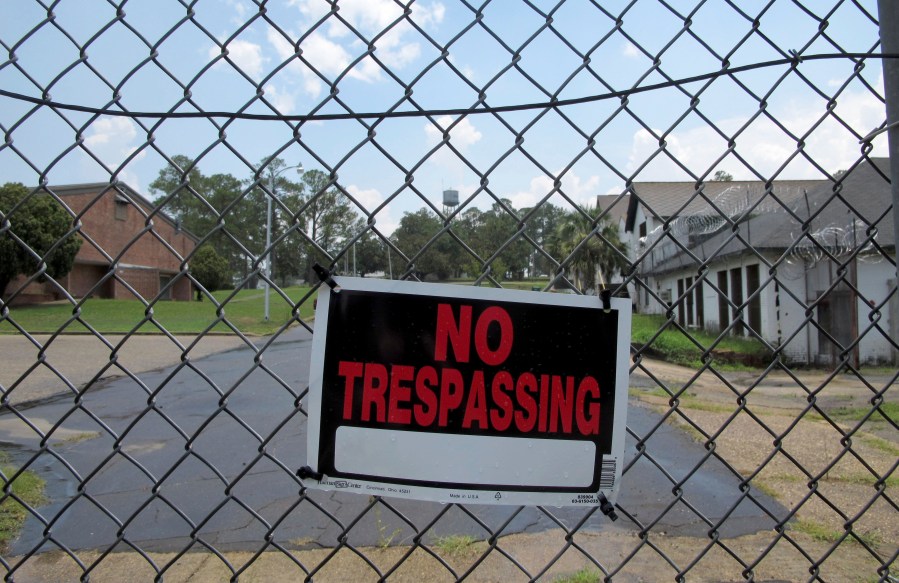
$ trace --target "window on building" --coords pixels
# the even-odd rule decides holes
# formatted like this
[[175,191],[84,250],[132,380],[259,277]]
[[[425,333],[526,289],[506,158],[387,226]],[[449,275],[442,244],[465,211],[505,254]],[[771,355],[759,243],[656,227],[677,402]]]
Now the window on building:
[[644,221],[640,223],[639,228],[639,237],[642,238],[647,236],[647,225],[646,221]]
[[127,199],[117,194],[115,201],[115,220],[127,220],[128,207],[130,203]]
[[739,335],[745,334],[745,320],[742,314],[738,314],[738,310],[744,300],[743,289],[743,278],[742,269],[738,267],[730,270],[730,294],[731,300],[734,306],[732,320],[738,320],[733,329],[733,333]]
[[[748,321],[750,328],[758,334],[761,334],[761,307],[760,294],[750,300],[749,305]],[[751,265],[746,268],[746,281],[747,295],[751,297],[760,287],[760,274],[758,265]]]
[[[694,289],[687,294],[686,301],[687,323],[688,326],[695,326],[695,315],[694,311],[695,303],[694,301],[696,290]],[[685,279],[685,288],[688,289],[692,286],[694,281],[692,277]]]
[[718,317],[720,329],[726,328],[730,323],[730,307],[728,299],[728,272],[725,270],[717,273],[717,286],[719,290],[718,303]]
[[167,288],[165,287],[169,285],[173,278],[171,275],[159,275],[160,297],[161,300],[172,300],[172,287]]
[[696,320],[697,325],[701,328],[705,326],[704,305],[704,296],[703,292],[704,288],[704,278],[697,286],[695,290]]

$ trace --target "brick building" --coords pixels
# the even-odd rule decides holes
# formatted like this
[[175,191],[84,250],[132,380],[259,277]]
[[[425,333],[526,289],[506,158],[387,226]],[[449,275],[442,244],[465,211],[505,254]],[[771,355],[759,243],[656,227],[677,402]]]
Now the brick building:
[[[161,213],[150,216],[154,206],[138,192],[123,184],[96,183],[48,187],[76,214],[81,223],[82,245],[76,257],[73,270],[57,280],[73,297],[80,298],[89,294],[93,297],[116,299],[137,299],[130,287],[147,301],[162,293],[162,299],[191,300],[193,287],[187,278],[177,276],[181,270],[182,258],[194,249],[198,240],[169,217]],[[19,293],[13,302],[19,304],[52,301],[63,297],[52,284],[35,282]],[[21,277],[8,286],[7,293],[18,289],[27,278]],[[97,285],[115,265],[116,276]],[[175,284],[165,288],[173,279]]]

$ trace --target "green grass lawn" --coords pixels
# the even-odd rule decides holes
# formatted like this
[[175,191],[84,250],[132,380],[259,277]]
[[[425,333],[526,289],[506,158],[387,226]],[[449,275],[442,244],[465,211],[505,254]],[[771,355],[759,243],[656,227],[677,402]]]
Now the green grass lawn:
[[[68,334],[87,331],[82,321],[102,333],[127,333],[140,324],[139,333],[159,333],[161,327],[173,334],[195,334],[205,331],[215,322],[214,332],[233,332],[224,321],[217,322],[217,307],[212,301],[165,301],[156,303],[152,308],[152,320],[145,321],[145,307],[141,302],[130,300],[89,299],[82,305],[79,319],[73,319],[74,307],[67,302],[10,308],[9,318],[30,333],[54,333],[61,329]],[[270,322],[264,322],[264,290],[219,291],[212,294],[221,305],[224,318],[230,325],[246,334],[264,335],[273,333],[293,317],[292,313],[297,303],[306,298],[299,307],[299,318],[307,319],[313,316],[313,296],[307,297],[310,287],[290,287],[283,290],[290,299],[289,303],[273,290],[270,297]],[[672,362],[697,367],[702,353],[684,333],[671,326],[649,344],[651,351]],[[720,355],[753,355],[763,360],[769,354],[758,341],[728,337],[716,346],[716,362],[734,362]],[[665,322],[664,317],[634,314],[632,341],[640,346],[649,342]],[[545,288],[548,279],[503,282],[506,287],[529,290],[535,287]],[[704,347],[710,347],[716,336],[695,329],[691,334]],[[10,321],[0,321],[0,334],[19,333]],[[471,285],[470,281],[454,283]]]
[[[540,278],[517,280],[504,280],[500,281],[503,289],[516,289],[530,291],[542,291],[550,281],[547,277]],[[451,279],[441,283],[448,283],[456,285],[473,285],[476,280],[468,278],[469,279]],[[492,283],[488,280],[483,280],[480,285],[482,287],[494,287]],[[533,288],[539,288],[536,290]]]
[[[646,345],[652,351],[662,356],[665,360],[682,365],[694,367],[701,366],[702,350],[689,338],[691,337],[706,349],[712,346],[718,335],[700,330],[690,330],[690,337],[673,325],[669,325],[659,336],[655,336],[667,321],[663,316],[634,314],[632,324],[632,342],[638,345]],[[732,367],[746,357],[751,360],[764,361],[770,358],[771,352],[760,342],[754,339],[728,336],[715,345],[714,354],[716,363],[725,363]]]
[[[270,321],[264,322],[264,289],[242,290],[232,297],[233,290],[217,291],[213,295],[222,306],[222,314],[225,320],[243,333],[263,335],[273,333],[291,318],[295,305],[309,293],[309,287],[291,287],[282,289],[290,299],[290,304],[273,289],[270,295]],[[159,333],[160,329],[155,322],[173,334],[192,334],[204,331],[218,319],[216,304],[207,298],[202,301],[161,301],[152,306],[152,319],[143,323],[138,330],[143,333]],[[84,302],[78,318],[102,333],[128,333],[146,319],[146,308],[140,301],[96,299],[91,298]],[[9,318],[30,333],[54,333],[63,327],[66,333],[84,332],[88,329],[73,316],[74,308],[70,303],[58,303],[10,308]],[[306,320],[313,315],[313,295],[305,300],[299,307],[299,317]],[[19,333],[10,322],[0,321],[0,333]],[[218,332],[230,332],[233,330],[222,320],[212,330]]]
[[[45,502],[44,491],[45,481],[30,470],[20,474],[11,484],[5,481],[16,474],[17,468],[8,464],[9,456],[5,451],[0,450],[0,469],[5,477],[0,479],[4,493],[12,493],[26,504],[32,507],[37,507]],[[28,512],[22,504],[11,496],[6,496],[0,503],[0,550],[7,550],[9,542],[17,536],[27,516]]]

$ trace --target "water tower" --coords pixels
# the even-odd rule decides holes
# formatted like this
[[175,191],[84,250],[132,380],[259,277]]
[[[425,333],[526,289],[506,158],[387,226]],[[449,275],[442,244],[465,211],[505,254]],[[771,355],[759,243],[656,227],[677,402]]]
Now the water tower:
[[452,211],[454,207],[458,206],[459,202],[459,194],[457,190],[443,190],[443,211],[444,215],[448,216]]

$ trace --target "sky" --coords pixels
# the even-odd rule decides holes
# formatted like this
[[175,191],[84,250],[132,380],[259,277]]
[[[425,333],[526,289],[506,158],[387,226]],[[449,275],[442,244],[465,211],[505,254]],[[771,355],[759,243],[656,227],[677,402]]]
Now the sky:
[[[779,0],[763,11],[758,1],[733,2],[753,18],[747,20],[723,0],[687,1],[605,1],[494,0],[473,8],[458,0],[416,0],[404,20],[402,5],[394,0],[338,0],[336,12],[325,0],[274,0],[263,5],[237,0],[199,0],[190,19],[183,4],[174,0],[130,0],[119,11],[106,0],[61,0],[48,22],[46,10],[31,0],[4,0],[0,6],[0,41],[16,61],[0,60],[0,89],[37,98],[46,91],[55,102],[94,107],[115,107],[113,95],[130,111],[213,111],[292,115],[422,109],[429,110],[471,108],[482,95],[489,106],[507,106],[585,97],[715,72],[726,54],[732,67],[778,59],[791,49],[803,55],[877,51],[878,28],[853,2],[807,1],[818,17],[838,7],[827,19],[826,38],[817,37],[820,22],[795,3]],[[784,130],[804,137],[803,151],[825,170],[836,172],[859,159],[858,135],[866,135],[884,122],[882,67],[876,59],[866,60],[861,79],[853,79],[853,62],[840,60],[803,61],[792,74],[787,66],[765,68],[683,86],[691,94],[701,91],[694,110],[684,90],[668,88],[617,98],[556,108],[497,114],[439,115],[392,119],[294,122],[214,119],[136,119],[58,110],[0,96],[0,180],[36,185],[109,181],[113,175],[153,199],[149,186],[171,155],[199,158],[200,171],[248,178],[261,160],[277,154],[287,163],[337,173],[337,183],[372,212],[380,230],[390,234],[404,214],[423,207],[423,197],[439,208],[445,188],[458,190],[464,205],[488,209],[498,196],[523,209],[544,200],[567,205],[553,185],[578,204],[591,204],[597,194],[622,193],[627,178],[639,181],[691,180],[689,172],[700,175],[723,169],[737,179],[775,176],[787,179],[824,178],[802,155],[787,165],[797,146]],[[875,155],[886,155],[886,137],[874,139]],[[876,16],[876,0],[863,0],[861,7]],[[683,33],[684,17],[691,12],[689,32]],[[656,155],[663,135],[667,154]],[[824,115],[834,95],[833,116]],[[730,137],[736,150],[727,154]]]

